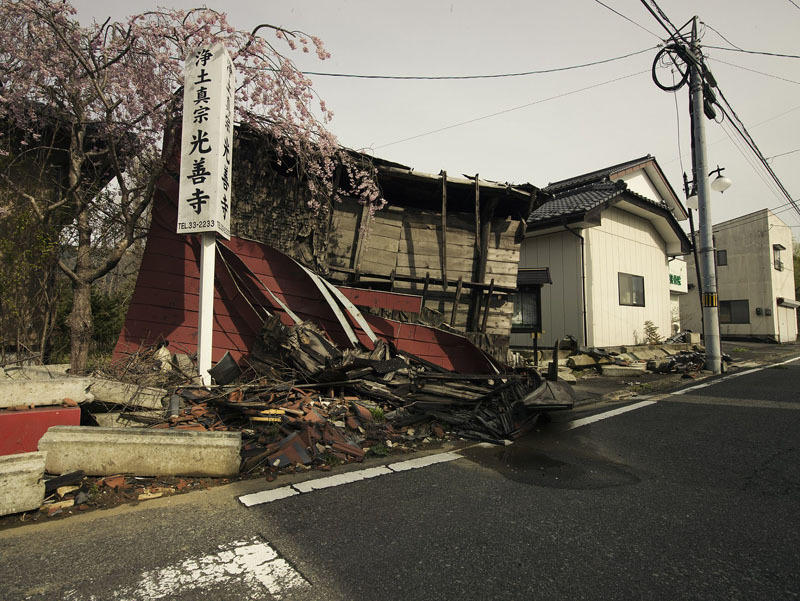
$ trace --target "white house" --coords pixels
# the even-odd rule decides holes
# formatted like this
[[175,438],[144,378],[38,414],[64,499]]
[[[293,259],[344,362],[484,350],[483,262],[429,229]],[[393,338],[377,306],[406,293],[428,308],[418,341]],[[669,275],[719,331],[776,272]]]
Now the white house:
[[[720,335],[724,338],[762,338],[780,342],[791,342],[797,339],[797,308],[800,304],[795,297],[791,230],[784,222],[768,209],[760,210],[713,226],[719,307]],[[702,331],[700,304],[693,258],[689,257],[688,270],[690,292],[681,299],[682,326],[695,331]]]
[[551,345],[555,339],[572,334],[580,344],[602,347],[642,342],[645,337],[645,322],[652,322],[662,337],[671,332],[677,297],[685,292],[685,265],[671,268],[671,260],[689,252],[690,242],[677,221],[687,219],[688,215],[655,159],[651,155],[551,184],[543,189],[544,196],[528,217],[526,236],[522,244],[511,343],[515,347],[530,346],[536,332],[542,345]]

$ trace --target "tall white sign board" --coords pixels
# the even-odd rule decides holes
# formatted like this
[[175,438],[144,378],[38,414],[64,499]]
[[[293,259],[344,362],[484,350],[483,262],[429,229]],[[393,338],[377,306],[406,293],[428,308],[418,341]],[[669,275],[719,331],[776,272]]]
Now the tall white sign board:
[[231,59],[223,45],[196,48],[189,54],[185,63],[182,135],[177,230],[178,234],[201,233],[200,276],[197,361],[199,374],[206,385],[212,383],[210,374],[213,330],[214,273],[217,232],[229,240],[230,228],[235,73]]
[[217,232],[229,240],[230,236],[231,181],[235,76],[232,60],[223,45],[217,44],[211,47],[200,47],[189,54],[185,66],[179,200],[178,205],[177,233]]

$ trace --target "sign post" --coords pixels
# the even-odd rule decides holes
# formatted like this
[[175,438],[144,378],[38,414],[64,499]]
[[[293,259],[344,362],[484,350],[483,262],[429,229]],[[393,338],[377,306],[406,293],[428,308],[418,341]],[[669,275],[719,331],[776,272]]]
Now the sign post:
[[195,49],[187,57],[185,65],[182,132],[177,230],[178,234],[201,233],[201,238],[197,360],[199,374],[204,384],[210,384],[210,375],[213,327],[214,279],[216,242],[216,234],[230,239],[230,208],[232,173],[233,122],[235,74],[231,58],[222,43]]

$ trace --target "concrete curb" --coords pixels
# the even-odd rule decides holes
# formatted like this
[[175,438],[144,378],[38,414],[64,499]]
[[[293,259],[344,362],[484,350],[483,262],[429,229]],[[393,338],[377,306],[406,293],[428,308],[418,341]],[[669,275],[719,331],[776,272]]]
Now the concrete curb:
[[56,426],[49,429],[39,442],[39,451],[47,451],[46,469],[49,473],[60,474],[81,470],[90,475],[108,475],[122,473],[131,473],[140,476],[159,476],[178,475],[208,477],[229,477],[238,474],[240,462],[241,432],[199,432],[179,430],[123,429],[74,426]]
[[91,381],[87,378],[66,376],[58,378],[24,379],[10,379],[6,381],[0,381],[0,408],[7,408],[17,406],[44,406],[61,404],[64,398],[70,398],[78,402],[93,398],[91,393],[87,392]]

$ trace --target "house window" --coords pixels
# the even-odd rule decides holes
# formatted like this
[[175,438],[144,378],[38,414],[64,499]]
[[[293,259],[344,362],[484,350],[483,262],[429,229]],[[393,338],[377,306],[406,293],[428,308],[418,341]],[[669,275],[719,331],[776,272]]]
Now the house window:
[[645,306],[644,279],[642,276],[633,275],[619,272],[618,275],[619,299],[619,304],[629,306]]
[[749,300],[731,300],[729,301],[719,301],[719,322],[725,324],[750,324]]
[[513,300],[512,331],[519,332],[541,332],[541,286],[526,286],[519,287],[517,292],[511,295]]
[[727,261],[727,250],[716,250],[717,264],[719,266],[727,266],[728,262]]
[[781,259],[781,251],[786,249],[783,245],[779,244],[773,244],[773,260],[774,268],[779,271],[783,271],[783,263]]

